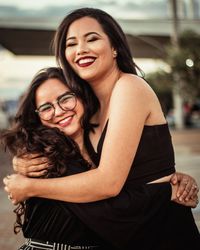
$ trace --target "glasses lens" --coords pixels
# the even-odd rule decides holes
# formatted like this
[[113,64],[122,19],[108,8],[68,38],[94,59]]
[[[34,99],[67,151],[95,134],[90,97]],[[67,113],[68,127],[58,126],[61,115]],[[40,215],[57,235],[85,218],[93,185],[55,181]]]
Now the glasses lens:
[[76,104],[76,99],[75,95],[71,94],[67,94],[63,96],[59,99],[59,101],[58,102],[60,106],[63,110],[73,110],[75,108]]
[[46,104],[42,106],[38,109],[38,112],[41,119],[46,120],[50,120],[54,114],[54,109],[52,105],[50,104]]

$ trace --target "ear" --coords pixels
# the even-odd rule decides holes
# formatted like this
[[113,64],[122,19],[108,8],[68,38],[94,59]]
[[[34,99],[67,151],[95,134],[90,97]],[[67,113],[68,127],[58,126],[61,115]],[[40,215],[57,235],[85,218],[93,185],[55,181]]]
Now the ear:
[[116,58],[117,56],[117,51],[115,49],[113,52],[113,57]]

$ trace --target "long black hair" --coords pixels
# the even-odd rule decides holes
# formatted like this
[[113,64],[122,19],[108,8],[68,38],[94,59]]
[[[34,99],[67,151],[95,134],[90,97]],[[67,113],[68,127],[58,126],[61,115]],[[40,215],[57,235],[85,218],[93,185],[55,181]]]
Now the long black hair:
[[75,10],[67,15],[63,20],[57,29],[54,39],[53,44],[56,58],[58,63],[63,69],[65,75],[68,80],[69,78],[69,83],[72,90],[80,92],[92,97],[91,105],[93,105],[92,111],[89,115],[89,119],[98,110],[99,106],[99,102],[87,81],[80,78],[74,71],[66,59],[65,53],[66,47],[66,38],[70,25],[75,21],[81,18],[86,17],[90,17],[96,20],[101,26],[105,33],[108,37],[112,46],[117,52],[117,64],[120,71],[127,73],[131,73],[137,75],[137,69],[141,69],[134,63],[128,43],[125,34],[117,22],[107,13],[102,10],[94,8],[81,8]]
[[[53,67],[41,70],[33,79],[29,88],[23,97],[20,105],[12,128],[4,132],[1,136],[1,141],[5,148],[9,150],[11,154],[22,157],[30,153],[37,153],[47,158],[49,163],[48,171],[43,178],[60,177],[68,174],[68,167],[77,166],[84,167],[86,171],[90,168],[89,163],[83,159],[78,146],[71,138],[67,136],[57,128],[49,128],[43,125],[35,111],[36,107],[35,98],[36,91],[40,85],[49,79],[54,78],[59,79],[62,83],[67,85],[65,78],[60,68]],[[14,211],[16,214],[16,221],[14,225],[14,232],[17,234],[24,223],[23,216],[26,209],[26,202],[21,202]],[[88,105],[82,100],[84,107]]]

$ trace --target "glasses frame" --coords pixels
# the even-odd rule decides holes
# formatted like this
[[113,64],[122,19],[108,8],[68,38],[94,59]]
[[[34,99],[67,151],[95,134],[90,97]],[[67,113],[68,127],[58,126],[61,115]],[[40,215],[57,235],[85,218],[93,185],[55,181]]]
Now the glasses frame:
[[[75,93],[74,92],[70,92],[68,91],[58,97],[56,101],[52,102],[48,102],[42,105],[37,109],[35,111],[42,120],[47,121],[51,120],[55,115],[55,108],[56,110],[55,104],[57,104],[61,110],[62,109],[64,111],[70,111],[74,110],[77,104],[77,97]],[[75,100],[75,104],[73,108],[69,109],[70,108],[64,109],[60,103],[60,100],[66,95],[73,96]],[[44,105],[46,105],[47,104],[51,105],[52,109],[53,107],[53,112],[50,118],[49,119],[45,119],[40,116],[41,111],[39,110],[41,106],[42,107]]]

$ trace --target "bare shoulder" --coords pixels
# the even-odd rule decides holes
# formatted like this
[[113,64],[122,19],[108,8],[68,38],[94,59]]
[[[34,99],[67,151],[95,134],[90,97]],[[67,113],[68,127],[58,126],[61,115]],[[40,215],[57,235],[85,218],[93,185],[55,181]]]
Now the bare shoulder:
[[156,95],[148,83],[142,78],[138,76],[133,74],[123,73],[122,75],[117,82],[114,89],[114,94],[116,91],[116,93],[120,92],[121,94],[124,93],[128,94],[129,95],[134,95],[139,96],[137,95],[144,96],[148,97],[146,96],[152,97]]
[[[146,124],[157,124],[162,123],[165,121],[161,106],[157,96],[153,90],[145,80],[138,76],[130,74],[123,74],[118,81],[115,86],[111,97],[110,108],[111,113],[116,110],[116,113],[120,111],[125,113],[130,119],[131,115],[134,123],[136,119],[142,121]],[[120,115],[122,116],[122,112]]]
[[[152,107],[152,105],[147,105],[147,103],[149,104],[153,102],[154,96],[152,90],[145,80],[135,75],[129,74],[123,74],[117,82],[113,90],[112,95],[110,101],[110,117],[114,115],[112,114],[120,115],[122,118],[124,114],[125,115],[129,117],[130,121],[132,116],[132,123],[135,122],[135,118],[139,121],[144,122],[151,111]],[[124,117],[125,121],[126,117]]]

